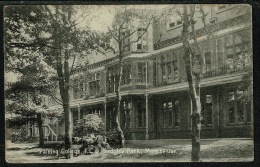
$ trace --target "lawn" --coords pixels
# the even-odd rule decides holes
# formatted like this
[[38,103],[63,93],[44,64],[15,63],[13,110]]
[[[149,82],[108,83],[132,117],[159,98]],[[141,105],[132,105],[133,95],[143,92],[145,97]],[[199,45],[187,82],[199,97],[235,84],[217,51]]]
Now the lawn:
[[[43,148],[37,148],[37,144],[14,144],[7,141],[6,144],[6,158],[7,162],[12,163],[82,163],[87,163],[91,162],[95,163],[112,162],[189,162],[191,149],[190,140],[176,140],[167,139],[163,140],[134,141],[130,141],[126,144],[125,148],[108,150],[103,149],[101,153],[96,152],[90,155],[81,155],[77,157],[73,157],[70,159],[58,159],[57,155],[55,151],[49,147]],[[207,140],[201,140],[201,161],[205,162],[242,161],[253,161],[254,153],[253,140],[245,139],[211,139]],[[73,148],[78,148],[74,144]]]

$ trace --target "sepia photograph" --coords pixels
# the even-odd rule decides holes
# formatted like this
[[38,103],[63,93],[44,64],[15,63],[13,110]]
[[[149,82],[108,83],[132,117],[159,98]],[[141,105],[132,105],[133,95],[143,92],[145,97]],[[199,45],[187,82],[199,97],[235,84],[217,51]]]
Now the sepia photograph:
[[253,57],[252,22],[252,6],[248,4],[160,4],[76,5],[62,4],[17,5],[3,5],[4,79],[5,135],[5,159],[7,163],[17,164],[28,163],[123,163],[158,162],[254,162],[254,120],[253,97]]

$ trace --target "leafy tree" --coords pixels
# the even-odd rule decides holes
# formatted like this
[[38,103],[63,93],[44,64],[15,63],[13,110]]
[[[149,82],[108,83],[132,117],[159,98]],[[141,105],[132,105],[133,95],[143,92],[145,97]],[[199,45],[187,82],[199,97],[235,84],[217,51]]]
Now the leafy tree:
[[20,75],[21,75],[19,80],[11,85],[10,87],[6,89],[5,94],[6,92],[6,112],[11,112],[20,115],[10,121],[13,126],[17,125],[20,126],[25,124],[29,122],[31,124],[37,123],[39,131],[39,145],[41,148],[44,144],[44,136],[42,122],[42,116],[47,114],[44,106],[41,106],[42,95],[48,95],[52,94],[53,90],[55,89],[55,85],[52,81],[47,79],[49,74],[45,71],[47,70],[45,64],[41,64],[41,61],[38,61],[23,67],[19,67]]
[[[92,14],[93,6],[73,6],[57,5],[53,6],[49,5],[38,5],[36,6],[7,6],[4,11],[5,31],[5,57],[7,66],[6,68],[10,70],[19,70],[16,65],[23,65],[28,62],[33,61],[38,58],[31,53],[37,52],[41,54],[44,61],[56,71],[56,76],[54,77],[58,84],[60,96],[60,103],[63,107],[65,118],[65,148],[68,149],[71,147],[72,135],[71,114],[69,105],[70,101],[69,93],[70,85],[70,76],[76,71],[75,62],[85,55],[81,53],[88,53],[93,51],[97,51],[100,49],[99,44],[102,40],[98,34],[92,31],[86,26],[81,29],[78,25],[84,21],[87,26],[87,19],[89,19]],[[69,154],[66,158],[70,158]]]
[[93,114],[89,114],[83,119],[79,120],[79,122],[77,122],[74,128],[74,132],[76,137],[77,136],[81,137],[87,134],[93,133],[102,132],[106,129],[104,129],[104,125],[102,121],[102,120],[99,115]]

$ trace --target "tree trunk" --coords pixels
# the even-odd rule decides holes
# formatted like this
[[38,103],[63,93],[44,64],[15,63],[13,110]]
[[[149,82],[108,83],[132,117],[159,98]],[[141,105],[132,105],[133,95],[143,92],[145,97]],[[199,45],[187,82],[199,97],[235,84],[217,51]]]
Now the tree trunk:
[[[69,150],[71,149],[72,139],[72,124],[70,108],[69,103],[69,95],[67,91],[65,92],[64,93],[64,97],[65,101],[63,101],[63,108],[65,116],[65,137],[64,135],[65,143],[65,150]],[[69,159],[70,159],[70,153],[68,153],[67,155],[66,153],[66,158]]]
[[116,129],[118,136],[119,134],[120,146],[123,147],[124,147],[125,143],[125,139],[124,134],[121,128],[120,123],[120,118],[121,106],[120,108],[121,104],[121,101],[120,88],[122,77],[123,68],[122,63],[122,58],[120,57],[122,57],[120,54],[119,61],[119,77],[116,83],[117,84],[117,88],[118,88],[116,91],[116,101],[118,105],[117,107],[116,116]]
[[187,10],[187,6],[185,5],[184,4],[184,9],[183,22],[184,20],[183,26],[183,30],[182,34],[184,51],[184,58],[186,65],[186,71],[187,79],[189,87],[189,92],[191,100],[192,106],[192,113],[191,117],[192,127],[191,134],[192,146],[191,157],[191,161],[200,161],[200,130],[201,124],[200,119],[201,121],[201,114],[200,116],[201,111],[200,94],[200,75],[196,74],[195,75],[195,71],[192,71],[192,56],[194,56],[189,43],[189,34],[188,30],[190,23],[188,16]]
[[43,147],[44,145],[44,135],[42,123],[42,117],[41,113],[37,113],[37,121],[39,133],[39,147]]

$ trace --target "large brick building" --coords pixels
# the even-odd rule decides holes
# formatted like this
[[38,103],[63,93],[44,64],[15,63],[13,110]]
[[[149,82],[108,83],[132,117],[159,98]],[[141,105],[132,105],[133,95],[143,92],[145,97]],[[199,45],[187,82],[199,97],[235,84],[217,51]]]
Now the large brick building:
[[[183,46],[181,37],[182,33],[182,21],[177,15],[169,19],[164,19],[154,22],[139,42],[133,44],[125,50],[124,65],[121,87],[122,104],[120,116],[121,126],[125,134],[126,140],[143,139],[182,138],[190,138],[191,124],[191,104],[188,92],[188,84],[186,78]],[[249,14],[241,10],[238,12],[237,8],[246,8],[250,6],[230,5],[209,5],[205,8],[208,14],[206,21],[211,32],[210,43],[204,31],[202,23],[196,24],[198,40],[202,47],[205,58],[206,71],[201,82],[202,121],[201,138],[232,137],[252,137],[252,126],[253,116],[252,102],[242,101],[237,97],[244,92],[238,88],[244,75],[246,74],[248,67],[252,65],[250,56],[252,48],[251,31],[246,20]],[[116,53],[108,51],[106,55],[96,56],[94,60],[87,55],[88,65],[84,68],[78,69],[72,77],[73,86],[70,92],[71,105],[71,109],[73,120],[73,125],[78,119],[83,119],[85,114],[94,113],[99,114],[106,126],[107,133],[114,130],[115,119],[114,114],[116,105],[115,102],[116,93],[115,79],[118,73]],[[63,108],[57,105],[51,100],[46,100],[50,110],[61,109]],[[193,62],[196,66],[196,57]],[[141,27],[138,31],[142,31]]]

